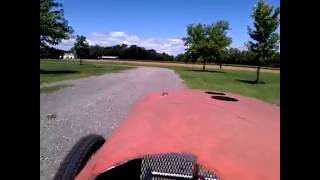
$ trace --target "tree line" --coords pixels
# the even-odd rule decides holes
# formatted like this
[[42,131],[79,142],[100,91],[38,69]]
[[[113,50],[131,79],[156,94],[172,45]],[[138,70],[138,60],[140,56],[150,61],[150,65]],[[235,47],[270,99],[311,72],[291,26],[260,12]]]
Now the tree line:
[[63,56],[66,51],[58,49],[51,47],[40,47],[40,59],[47,59],[45,58],[52,59],[59,59],[59,57]]
[[129,46],[125,44],[120,44],[122,45],[117,45],[109,47],[102,47],[97,45],[89,47],[89,58],[95,58],[100,57],[104,55],[109,56],[107,55],[114,56],[118,56],[119,59],[128,59],[147,60],[153,60],[168,61],[172,61],[174,58],[174,56],[169,55],[165,53],[160,53],[153,49],[145,49],[144,47],[140,47],[136,45],[133,45]]
[[118,56],[119,59],[126,59],[147,60],[172,61],[174,58],[174,56],[169,55],[165,53],[158,53],[156,50],[152,49],[145,49],[144,47],[140,47],[136,45],[133,45],[129,46],[125,44],[116,45],[108,47],[103,47],[98,45],[90,46],[88,44],[86,40],[86,37],[81,35],[76,37],[76,41],[73,48],[70,50],[74,51],[79,59],[98,59],[103,56]]
[[126,59],[145,60],[168,61],[172,61],[176,58],[173,56],[169,55],[165,53],[160,53],[153,49],[145,49],[144,47],[140,47],[136,45],[133,45],[129,46],[125,44],[120,44],[122,45],[118,45],[107,47],[103,47],[98,45],[83,47],[85,48],[78,48],[78,46],[74,46],[70,51],[65,51],[51,47],[40,48],[40,58],[59,59],[59,57],[63,56],[65,52],[72,52],[76,54],[77,54],[77,58],[86,59],[98,59],[102,57],[103,56],[118,56],[119,59]]
[[[128,46],[125,44],[117,45],[109,47],[104,47],[96,45],[88,47],[87,55],[82,58],[91,59],[96,59],[102,56],[118,56],[119,59],[127,59],[148,60],[169,61],[185,63],[196,63],[197,61],[188,57],[186,53],[179,54],[174,57],[167,54],[159,53],[152,49],[148,50],[142,47],[136,46],[137,45]],[[221,62],[224,64],[229,64],[252,65],[257,65],[257,63],[254,59],[254,54],[247,50],[241,50],[237,48],[230,48],[223,52]],[[40,48],[40,59],[48,58],[53,59],[57,59],[61,56],[68,51],[58,49],[51,47],[45,48]],[[268,61],[263,65],[274,67],[280,67],[280,53],[276,52],[274,56]],[[209,61],[209,63],[212,62],[214,61]]]
[[[221,59],[221,64],[232,64],[247,65],[251,65],[255,66],[259,64],[256,62],[254,53],[248,50],[241,50],[237,48],[229,48],[222,52]],[[190,59],[188,55],[186,53],[182,53],[175,56],[174,61],[178,62],[187,63],[195,63],[197,62],[201,63],[203,62],[196,60],[198,59]],[[280,52],[276,52],[275,55],[270,58],[270,60],[265,62],[264,66],[276,67],[280,67]],[[209,61],[209,63],[216,63],[213,61]]]

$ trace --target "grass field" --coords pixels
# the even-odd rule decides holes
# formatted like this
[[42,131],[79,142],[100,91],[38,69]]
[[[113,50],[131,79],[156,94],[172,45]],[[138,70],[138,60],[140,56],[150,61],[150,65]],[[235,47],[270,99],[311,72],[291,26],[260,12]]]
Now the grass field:
[[262,83],[258,84],[254,84],[253,81],[256,77],[256,67],[223,66],[221,71],[217,65],[206,65],[207,72],[201,72],[202,65],[196,64],[186,64],[170,63],[154,62],[132,61],[119,60],[113,61],[100,61],[102,64],[106,62],[110,63],[143,66],[160,67],[164,67],[172,69],[185,81],[186,85],[190,88],[199,89],[216,90],[236,93],[242,95],[256,98],[273,104],[280,105],[280,69],[276,68],[266,69],[261,69],[260,75],[260,79]]
[[[202,68],[202,64],[193,64],[189,63],[187,64],[183,63],[167,62],[161,62],[132,60],[86,60],[84,61],[91,62],[95,61],[94,62],[102,64],[105,63],[123,64],[127,65],[142,66],[161,67],[175,67],[194,68]],[[256,67],[252,66],[236,65],[222,65],[223,69],[228,70],[240,70],[247,71],[256,72]],[[261,72],[279,73],[281,69],[277,68],[265,67],[261,67]],[[213,70],[219,68],[219,66],[214,64],[207,64],[206,67],[207,70]]]
[[[103,61],[84,61],[84,65],[79,65],[77,61],[40,60],[40,82],[41,84],[70,79],[75,79],[94,75],[98,75],[106,73],[115,72],[132,68],[138,65],[165,67],[172,69],[183,79],[189,88],[221,91],[237,93],[241,95],[253,97],[270,103],[280,105],[280,70],[268,70],[261,71],[261,81],[264,83],[256,84],[251,83],[256,77],[255,69],[242,68],[232,69],[225,67],[221,70],[212,66],[207,66],[208,71],[204,72],[201,71],[201,66],[193,66],[187,67],[175,66],[174,63],[169,63],[166,67],[166,63],[156,64],[145,63],[133,64],[125,62]],[[45,87],[40,89],[41,93],[46,92],[50,92],[58,90],[65,86],[54,86],[52,87]]]
[[198,89],[215,90],[220,91],[231,92],[236,93],[241,95],[253,97],[270,103],[280,105],[280,73],[274,73],[260,72],[260,78],[262,83],[258,84],[251,83],[256,77],[256,72],[246,71],[226,70],[220,71],[218,68],[215,72],[214,70],[203,72],[199,69],[181,68],[172,68],[185,82],[188,87]]
[[40,93],[48,93],[60,90],[61,89],[66,87],[70,87],[72,85],[57,85],[53,86],[45,87],[40,88]]
[[125,65],[110,63],[105,63],[103,64],[84,62],[84,64],[80,66],[78,61],[70,61],[48,60],[40,60],[40,84],[49,83],[59,81],[72,79],[76,79],[89,76],[105,74],[106,73],[117,72],[119,71],[128,69],[133,67],[134,66]]

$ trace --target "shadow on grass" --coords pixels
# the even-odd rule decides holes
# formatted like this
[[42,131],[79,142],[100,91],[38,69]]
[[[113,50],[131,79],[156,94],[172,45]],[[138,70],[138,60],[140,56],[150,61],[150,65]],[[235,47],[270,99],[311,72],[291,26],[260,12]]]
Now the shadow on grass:
[[212,91],[207,91],[204,93],[215,95],[225,95],[225,93],[216,92]]
[[261,81],[258,82],[258,83],[254,80],[246,80],[238,79],[236,80],[243,83],[252,84],[267,84],[265,82]]
[[79,71],[67,70],[44,70],[40,69],[40,74],[71,74],[76,73]]
[[198,70],[192,69],[188,69],[187,71],[201,72],[205,72],[218,73],[226,73],[223,71],[209,70],[204,70],[206,71],[200,70],[196,69]]
[[218,100],[227,101],[239,101],[236,99],[231,97],[223,96],[212,96],[211,98]]

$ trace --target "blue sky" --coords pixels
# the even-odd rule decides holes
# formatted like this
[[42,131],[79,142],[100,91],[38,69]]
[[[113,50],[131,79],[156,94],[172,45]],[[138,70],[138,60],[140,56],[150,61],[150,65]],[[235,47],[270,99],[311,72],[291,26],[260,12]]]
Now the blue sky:
[[[66,18],[74,29],[76,34],[80,34],[86,36],[90,44],[98,44],[104,46],[109,46],[121,43],[134,44],[150,49],[152,48],[158,51],[175,55],[184,51],[183,43],[181,39],[186,35],[186,25],[193,23],[211,23],[220,20],[228,20],[230,24],[231,30],[227,33],[233,40],[231,47],[242,48],[249,39],[247,32],[247,25],[252,26],[252,20],[250,16],[253,7],[257,0],[57,0],[62,3]],[[74,40],[65,40],[57,47],[63,49],[67,49],[71,48]],[[276,6],[280,6],[280,0],[266,0],[267,3]]]

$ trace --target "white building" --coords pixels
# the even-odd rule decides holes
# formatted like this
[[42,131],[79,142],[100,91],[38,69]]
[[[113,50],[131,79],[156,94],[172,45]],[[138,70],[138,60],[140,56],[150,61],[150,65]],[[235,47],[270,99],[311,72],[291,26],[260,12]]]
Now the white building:
[[104,59],[118,59],[118,56],[102,56],[99,58]]
[[75,58],[74,53],[70,52],[66,52],[65,54],[64,52],[63,59],[74,59]]

